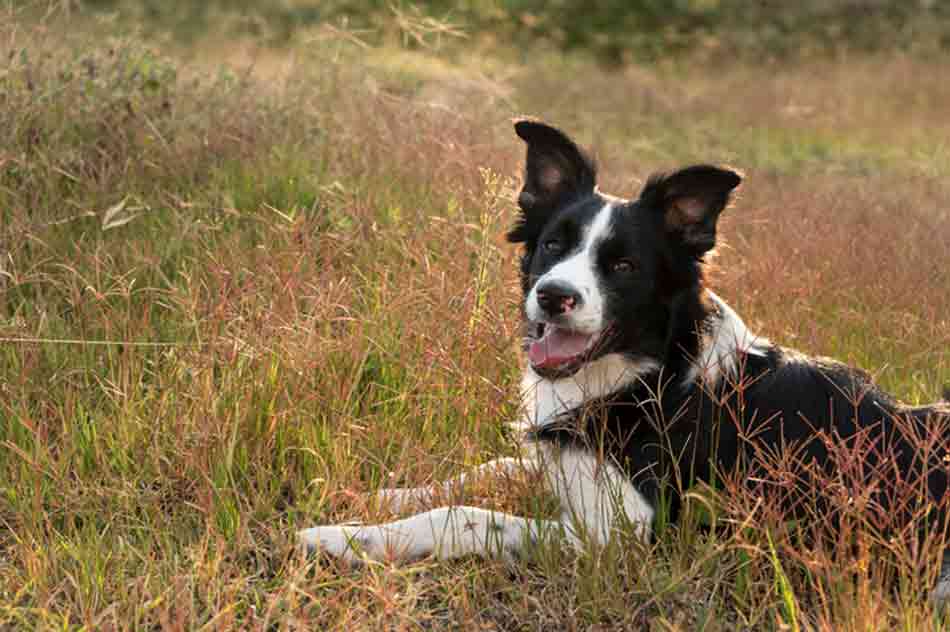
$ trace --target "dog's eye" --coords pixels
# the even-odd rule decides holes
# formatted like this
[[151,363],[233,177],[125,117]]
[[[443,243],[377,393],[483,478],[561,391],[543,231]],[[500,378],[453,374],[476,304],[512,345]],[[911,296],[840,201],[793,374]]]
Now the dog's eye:
[[612,272],[624,274],[632,272],[637,268],[635,262],[629,259],[621,259],[612,263],[610,267]]
[[543,247],[545,251],[551,254],[558,254],[561,250],[561,244],[559,240],[555,239],[549,239],[543,243]]

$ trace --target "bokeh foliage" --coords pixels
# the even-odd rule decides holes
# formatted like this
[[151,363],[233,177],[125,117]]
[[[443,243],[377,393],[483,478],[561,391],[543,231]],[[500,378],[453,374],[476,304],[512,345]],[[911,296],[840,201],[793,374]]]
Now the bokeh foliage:
[[87,0],[83,5],[94,9],[135,13],[153,28],[171,28],[179,37],[190,39],[210,30],[241,32],[255,35],[268,34],[273,44],[285,43],[301,30],[318,23],[339,23],[384,34],[392,23],[392,11],[431,17],[462,25],[476,38],[515,40],[525,46],[542,43],[566,50],[589,50],[604,62],[651,61],[691,53],[722,58],[781,58],[897,49],[933,55],[950,49],[950,5],[944,2],[888,0],[804,0],[800,2],[759,2],[741,0],[434,0],[399,4],[384,0],[294,0],[287,2],[266,2],[255,0]]

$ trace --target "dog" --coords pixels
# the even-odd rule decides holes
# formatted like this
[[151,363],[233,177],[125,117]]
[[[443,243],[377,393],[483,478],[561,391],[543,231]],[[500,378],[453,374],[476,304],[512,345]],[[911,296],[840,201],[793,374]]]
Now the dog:
[[[445,506],[386,524],[321,526],[298,532],[299,541],[309,552],[320,551],[348,560],[434,557],[441,560],[468,555],[517,557],[526,545],[549,533],[560,534],[573,546],[603,546],[623,527],[647,541],[659,516],[676,522],[684,488],[699,481],[714,485],[717,477],[737,476],[794,515],[839,521],[841,493],[851,503],[856,492],[877,521],[909,520],[920,507],[935,505],[933,528],[941,528],[950,467],[950,404],[908,407],[879,389],[865,372],[826,358],[810,357],[755,335],[726,303],[708,288],[703,269],[717,241],[717,220],[732,200],[744,176],[732,168],[700,164],[650,177],[636,200],[621,199],[598,191],[594,161],[565,132],[528,117],[515,121],[515,132],[527,145],[523,187],[518,198],[520,214],[507,239],[524,247],[520,265],[527,362],[523,377],[524,415],[518,427],[527,456],[495,460],[458,479],[429,487],[381,490],[379,498],[399,510],[419,505],[475,475],[503,475],[526,467],[538,471],[561,505],[560,520],[540,520],[467,506]],[[791,481],[770,469],[762,456],[793,452]],[[810,505],[809,489],[829,478],[849,479]],[[840,450],[860,451],[856,468],[841,473]],[[938,599],[950,596],[950,578],[945,568],[933,593]],[[911,503],[894,501],[908,485],[918,490]]]

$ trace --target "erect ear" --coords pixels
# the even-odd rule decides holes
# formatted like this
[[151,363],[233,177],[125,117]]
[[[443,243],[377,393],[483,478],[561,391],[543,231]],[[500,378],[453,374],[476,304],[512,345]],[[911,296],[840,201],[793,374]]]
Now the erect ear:
[[733,192],[741,184],[742,176],[734,170],[707,165],[695,165],[672,173],[651,176],[639,199],[649,206],[662,212],[667,233],[680,241],[687,250],[697,255],[701,255],[714,247],[716,240],[716,227],[719,215],[729,203]]
[[509,241],[516,242],[530,241],[534,232],[540,231],[538,224],[548,212],[575,196],[594,191],[596,171],[593,161],[567,136],[559,130],[537,120],[524,118],[516,120],[514,125],[517,135],[525,141],[527,145],[524,185],[517,201],[523,212],[519,223],[508,235]]

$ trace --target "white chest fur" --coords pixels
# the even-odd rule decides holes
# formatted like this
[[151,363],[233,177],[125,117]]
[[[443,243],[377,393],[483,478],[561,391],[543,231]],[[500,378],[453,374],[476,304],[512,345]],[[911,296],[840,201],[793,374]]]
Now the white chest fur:
[[554,380],[542,378],[529,367],[525,370],[522,380],[523,423],[527,428],[544,426],[556,420],[558,416],[581,405],[586,401],[609,395],[632,383],[642,376],[657,368],[658,364],[651,360],[632,361],[619,354],[608,354],[584,366],[572,376]]

